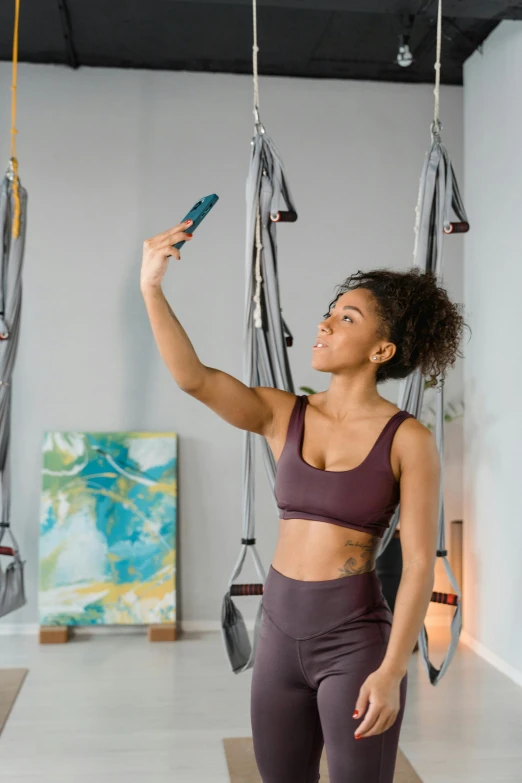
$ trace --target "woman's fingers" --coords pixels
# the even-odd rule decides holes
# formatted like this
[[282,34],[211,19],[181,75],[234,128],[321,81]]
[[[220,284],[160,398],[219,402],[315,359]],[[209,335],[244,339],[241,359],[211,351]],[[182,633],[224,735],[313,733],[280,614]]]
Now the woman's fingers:
[[174,236],[159,249],[160,253],[162,251],[177,258],[180,261],[180,256],[179,249],[173,246],[181,241],[189,242],[192,238],[192,235],[188,236],[182,233]]
[[185,230],[190,227],[185,223],[174,227],[169,230],[144,241],[140,280],[142,289],[161,286],[162,281],[169,263],[169,257],[174,257],[178,262],[181,258],[179,249],[173,246],[181,242],[191,241],[192,234],[187,234]]
[[165,242],[170,241],[173,236],[183,233],[189,228],[193,221],[187,221],[171,228],[166,231],[159,234],[152,238],[150,241],[158,245],[163,245]]
[[152,251],[160,251],[178,243],[179,241],[187,242],[191,240],[193,235],[190,233],[186,233],[182,231],[176,231],[164,238],[164,240],[160,243],[156,243],[154,238],[148,241]]
[[392,726],[395,721],[396,717],[395,711],[391,712],[383,708],[377,712],[375,721],[365,729],[362,723],[356,733],[363,738],[375,735],[382,733]]
[[181,241],[188,242],[192,239],[192,234],[187,234],[183,232],[177,232],[165,238],[162,243],[157,243],[155,237],[145,241],[144,246],[151,254],[158,253],[163,256],[167,250],[169,255],[172,255],[169,250],[173,249],[178,250],[172,246]]
[[190,233],[180,232],[176,232],[170,237],[168,239],[165,244],[175,244],[180,241],[190,241],[193,235]]
[[362,722],[354,733],[354,735],[358,735],[365,736],[367,732],[371,731],[378,719],[380,714],[380,710],[374,702],[374,704],[370,703],[370,706],[366,713]]

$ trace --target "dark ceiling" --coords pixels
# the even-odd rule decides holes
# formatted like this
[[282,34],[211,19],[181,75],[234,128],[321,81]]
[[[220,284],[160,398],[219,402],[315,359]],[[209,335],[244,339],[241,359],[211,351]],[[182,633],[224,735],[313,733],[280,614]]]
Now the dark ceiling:
[[[238,73],[252,73],[252,0],[21,0],[19,43],[19,61],[24,62],[61,64],[73,68],[87,66]],[[363,79],[405,82],[432,82],[434,78],[435,34],[437,0],[258,0],[259,74],[320,78]],[[502,19],[522,19],[522,0],[443,0],[443,61],[440,80],[447,84],[462,84],[462,65]],[[14,11],[14,0],[3,0],[0,4],[0,60],[11,60]],[[401,67],[396,62],[400,34],[409,33],[414,62],[408,67]]]

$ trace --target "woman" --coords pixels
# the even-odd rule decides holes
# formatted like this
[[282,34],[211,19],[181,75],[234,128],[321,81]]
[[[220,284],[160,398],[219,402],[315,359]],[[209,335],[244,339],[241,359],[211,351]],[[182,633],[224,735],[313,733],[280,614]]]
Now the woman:
[[[324,746],[331,783],[392,783],[406,696],[408,661],[427,612],[433,588],[439,503],[440,465],[435,440],[429,429],[377,393],[377,384],[390,378],[404,378],[417,368],[425,375],[442,375],[458,354],[463,318],[432,275],[413,269],[403,272],[381,269],[348,277],[319,324],[311,364],[316,370],[331,373],[328,390],[307,397],[265,387],[250,388],[226,373],[201,363],[190,341],[162,293],[161,284],[170,256],[181,257],[174,243],[192,237],[185,223],[144,242],[140,285],[158,348],[178,387],[202,402],[233,426],[265,436],[277,462],[276,495],[280,511],[279,538],[263,593],[263,620],[252,673],[251,712],[255,756],[263,783],[316,783],[319,779],[319,762]],[[401,497],[402,576],[393,615],[384,597],[375,567],[378,544]]]

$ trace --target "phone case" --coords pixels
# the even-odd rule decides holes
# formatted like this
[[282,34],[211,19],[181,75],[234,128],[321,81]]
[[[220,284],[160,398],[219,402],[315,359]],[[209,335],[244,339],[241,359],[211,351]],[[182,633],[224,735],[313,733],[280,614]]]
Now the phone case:
[[[220,198],[215,194],[211,194],[200,199],[192,208],[183,219],[181,222],[184,222],[189,219],[193,221],[192,225],[185,230],[190,233],[194,232],[208,213]],[[179,250],[185,244],[185,240],[172,245]]]

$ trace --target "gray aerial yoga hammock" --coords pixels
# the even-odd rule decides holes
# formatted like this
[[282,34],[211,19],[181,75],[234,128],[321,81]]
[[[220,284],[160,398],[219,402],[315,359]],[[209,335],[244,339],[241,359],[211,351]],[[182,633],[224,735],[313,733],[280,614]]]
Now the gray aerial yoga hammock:
[[[292,342],[292,336],[281,314],[277,268],[276,224],[281,221],[294,222],[297,216],[278,152],[261,124],[257,121],[255,134],[252,140],[252,154],[246,189],[247,211],[246,260],[245,334],[243,364],[243,382],[250,387],[265,386],[295,392],[286,349]],[[231,595],[259,594],[266,577],[255,544],[254,490],[255,434],[247,430],[243,434],[243,534],[241,552],[232,572],[222,607],[222,637],[234,674],[252,667],[262,616],[262,603],[260,602],[255,621],[253,648],[251,647],[246,627],[241,614],[232,601]],[[241,570],[249,547],[261,585],[233,585]],[[266,440],[262,438],[264,461],[276,510],[277,506],[274,490],[276,463]]]
[[[439,123],[436,119],[431,127],[432,145],[426,157],[421,176],[416,214],[414,265],[424,271],[433,271],[440,286],[442,282],[443,254],[443,239],[445,234],[463,233],[469,230],[469,225],[450,158],[441,140]],[[419,649],[431,684],[436,686],[448,667],[458,646],[462,625],[461,593],[448,560],[445,545],[444,486],[444,403],[443,384],[436,387],[435,433],[436,443],[440,458],[441,473],[438,520],[437,557],[442,557],[447,575],[455,594],[447,594],[433,591],[431,601],[456,606],[451,625],[451,638],[447,653],[440,668],[436,668],[429,659],[428,640],[425,624],[419,636]],[[397,404],[399,408],[407,410],[418,418],[422,408],[424,389],[424,379],[417,369],[402,381]],[[400,502],[381,541],[378,555],[382,554],[391,539],[400,519]],[[450,220],[452,208],[458,219],[455,223]]]
[[[440,286],[443,279],[443,242],[445,234],[464,233],[469,230],[469,224],[450,157],[441,140],[442,126],[439,119],[441,42],[442,38],[442,1],[438,0],[436,72],[434,119],[431,126],[432,145],[426,156],[421,175],[416,213],[415,228],[414,264],[424,272],[433,271]],[[435,435],[441,468],[438,521],[437,557],[442,557],[446,573],[455,594],[449,594],[433,591],[431,601],[456,606],[451,625],[451,639],[446,655],[438,670],[429,659],[428,640],[425,624],[418,638],[420,651],[431,685],[437,685],[449,665],[457,648],[462,628],[461,593],[447,557],[445,544],[444,487],[444,403],[443,384],[436,385]],[[424,380],[417,369],[401,383],[397,406],[419,417],[422,408],[424,389]],[[384,551],[392,537],[400,518],[400,502],[380,543],[379,555]],[[451,222],[452,209],[458,220]]]
[[[7,171],[1,185],[0,196],[1,257],[2,263],[0,274],[0,481],[1,503],[0,536],[0,616],[4,616],[24,605],[26,601],[24,581],[24,563],[20,556],[18,545],[10,527],[11,487],[10,444],[12,385],[12,377],[19,340],[22,293],[21,276],[24,252],[27,208],[27,191],[22,187],[18,174],[18,162],[16,156],[16,109],[19,17],[20,5],[18,0],[15,7],[15,18],[13,44],[13,59],[11,133],[11,155]],[[10,557],[10,562],[4,572],[2,565],[2,557]],[[12,546],[7,546],[3,539],[9,531]]]
[[[297,218],[278,152],[259,121],[257,83],[257,61],[254,57],[254,111],[256,127],[246,193],[247,200],[245,335],[243,382],[250,386],[263,385],[294,392],[286,347],[292,344],[292,337],[281,315],[277,269],[277,250],[275,224],[280,219],[293,220]],[[432,146],[426,157],[421,176],[416,212],[414,265],[425,271],[433,270],[439,282],[442,278],[443,244],[444,234],[466,232],[469,226],[450,158],[441,141],[439,119],[441,8],[439,0],[435,101],[435,119],[431,126]],[[262,618],[262,601],[256,614],[252,647],[242,615],[232,600],[232,596],[262,595],[266,576],[255,546],[254,491],[254,434],[246,430],[243,441],[243,532],[241,552],[231,574],[222,607],[222,636],[233,673],[239,673],[253,666]],[[437,556],[442,557],[447,575],[456,594],[432,593],[431,601],[456,606],[451,628],[451,642],[441,668],[437,669],[429,660],[427,633],[424,626],[419,636],[419,647],[431,685],[438,683],[452,660],[461,632],[461,593],[446,557],[443,494],[444,415],[443,389],[441,385],[437,389],[435,435],[441,463]],[[402,382],[397,406],[419,417],[423,403],[424,380],[419,371],[414,371]],[[260,581],[256,584],[233,584],[241,571],[249,546]],[[276,464],[266,439],[262,438],[264,461],[276,510],[277,506],[274,491]],[[379,557],[392,538],[400,518],[400,503],[380,543]],[[254,0],[254,53],[257,50]],[[450,220],[452,208],[458,219],[455,223]],[[286,204],[287,210],[281,211],[281,201]]]
[[[21,278],[25,240],[27,193],[20,183],[17,173],[16,160],[11,159],[8,170],[2,182],[0,194],[0,217],[2,233],[2,262],[0,282],[0,469],[0,484],[2,516],[0,522],[0,616],[4,616],[24,605],[26,601],[24,582],[24,563],[21,559],[17,543],[10,526],[11,486],[10,451],[10,426],[12,389],[11,382],[19,338],[22,291]],[[6,556],[12,559],[4,572],[1,559]],[[4,538],[9,531],[12,546],[6,546]]]

